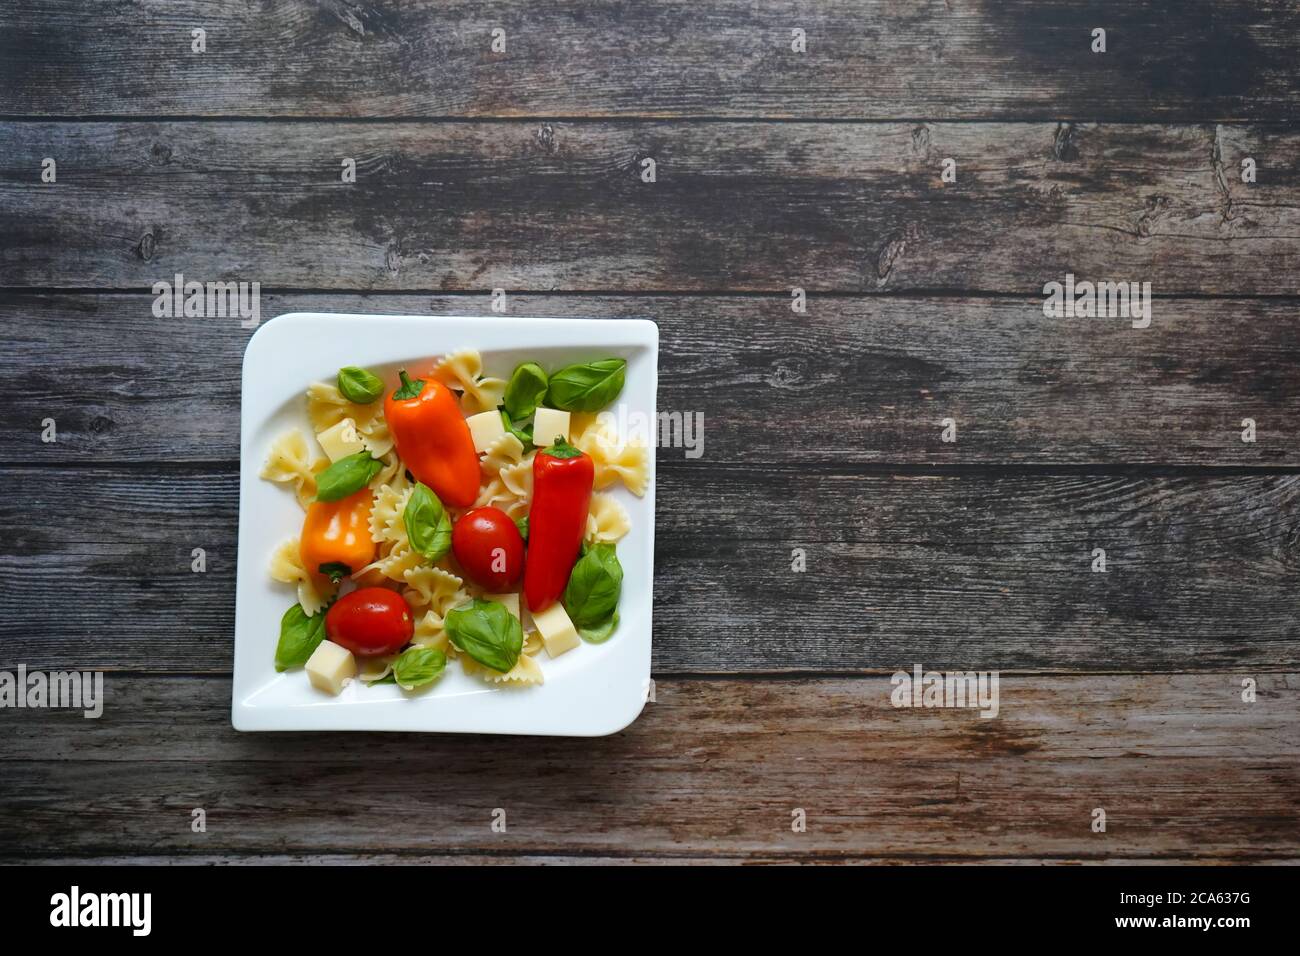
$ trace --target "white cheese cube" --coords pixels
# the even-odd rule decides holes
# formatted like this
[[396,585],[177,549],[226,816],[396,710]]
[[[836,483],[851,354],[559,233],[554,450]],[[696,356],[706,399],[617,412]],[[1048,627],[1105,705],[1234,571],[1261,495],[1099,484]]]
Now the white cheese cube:
[[490,444],[506,434],[500,410],[494,409],[468,417],[466,421],[470,429],[476,450],[481,453],[485,452]]
[[554,444],[557,436],[563,436],[565,441],[569,441],[570,423],[570,412],[547,408],[539,407],[534,414],[533,442],[537,447],[544,448]]
[[532,616],[534,624],[542,637],[544,645],[550,657],[555,658],[579,645],[580,639],[573,624],[561,602],[557,601],[552,606],[541,612],[534,612]]
[[520,617],[520,598],[518,593],[508,593],[506,594],[487,594],[483,596],[485,600],[497,602],[503,604],[512,614],[518,618]]
[[344,418],[334,426],[317,434],[317,440],[332,463],[341,459],[364,450],[365,446],[358,435],[353,418]]
[[324,691],[337,695],[357,674],[356,660],[350,651],[337,644],[327,640],[321,642],[306,663],[306,671],[312,685]]

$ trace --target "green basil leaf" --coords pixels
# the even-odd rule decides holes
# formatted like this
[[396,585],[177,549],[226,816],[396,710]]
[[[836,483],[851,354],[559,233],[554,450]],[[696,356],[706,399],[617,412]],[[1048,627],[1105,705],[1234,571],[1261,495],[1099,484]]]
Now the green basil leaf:
[[340,500],[366,487],[382,468],[382,462],[374,457],[366,450],[340,459],[329,466],[317,476],[317,501],[328,502]]
[[333,583],[337,584],[343,577],[351,575],[352,569],[347,565],[341,562],[327,562],[319,565],[318,572],[330,578]]
[[373,681],[366,682],[366,686],[370,687],[380,685],[397,684],[398,682],[393,672],[391,671],[383,677]]
[[394,400],[404,400],[416,398],[421,392],[425,384],[424,380],[410,380],[405,369],[399,371],[400,385],[393,395]]
[[529,523],[528,514],[522,517],[514,519],[517,528],[522,539],[527,543],[529,528]]
[[337,386],[344,397],[353,403],[362,404],[370,404],[382,397],[385,388],[382,380],[364,368],[349,366],[340,369],[337,378]]
[[517,662],[523,646],[523,634],[520,620],[501,603],[476,598],[470,603],[448,611],[445,617],[444,626],[450,640],[457,648],[484,666],[502,673],[509,672]]
[[568,366],[551,376],[547,396],[547,403],[557,409],[584,412],[594,412],[606,407],[618,396],[624,386],[626,370],[626,360],[618,358]]
[[446,665],[446,658],[443,651],[424,647],[411,647],[402,653],[393,664],[393,675],[397,684],[405,690],[411,690],[431,683],[443,673]]
[[598,644],[607,641],[617,628],[619,621],[619,616],[616,609],[613,614],[602,624],[591,627],[578,628],[579,636],[588,642]]
[[503,409],[501,413],[504,428],[508,432],[516,437],[526,449],[530,448],[533,444],[533,430],[531,425],[525,427],[521,427],[515,424]]
[[517,420],[531,417],[548,392],[548,379],[546,373],[538,364],[530,362],[519,365],[515,370],[504,393],[503,406],[510,418]]
[[275,667],[278,672],[304,665],[324,638],[324,611],[312,616],[307,615],[300,604],[295,604],[282,616],[279,640],[275,655]]
[[452,524],[446,510],[435,493],[425,485],[417,483],[411,494],[403,513],[403,519],[412,548],[432,563],[445,556],[451,546]]
[[612,544],[601,543],[590,547],[574,566],[563,596],[563,604],[576,628],[591,628],[603,623],[614,613],[620,596],[623,572]]

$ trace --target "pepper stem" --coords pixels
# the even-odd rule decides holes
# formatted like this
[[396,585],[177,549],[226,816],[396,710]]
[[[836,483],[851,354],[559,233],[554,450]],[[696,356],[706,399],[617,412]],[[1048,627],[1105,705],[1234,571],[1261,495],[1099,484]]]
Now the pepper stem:
[[584,454],[581,450],[572,445],[562,436],[557,436],[555,443],[544,449],[545,454],[557,459],[568,459],[578,457]]

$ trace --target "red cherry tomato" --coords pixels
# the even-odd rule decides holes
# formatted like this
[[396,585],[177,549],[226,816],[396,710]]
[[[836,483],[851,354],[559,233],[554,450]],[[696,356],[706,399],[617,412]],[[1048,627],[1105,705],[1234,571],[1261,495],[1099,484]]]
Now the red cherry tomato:
[[524,545],[518,529],[513,520],[503,511],[494,507],[481,507],[465,512],[453,526],[452,548],[457,560],[471,580],[492,592],[508,592],[517,585],[524,571]]
[[325,629],[327,638],[358,656],[367,657],[391,654],[400,650],[413,636],[414,620],[409,606],[401,595],[382,587],[369,587],[354,591],[338,599],[326,614]]

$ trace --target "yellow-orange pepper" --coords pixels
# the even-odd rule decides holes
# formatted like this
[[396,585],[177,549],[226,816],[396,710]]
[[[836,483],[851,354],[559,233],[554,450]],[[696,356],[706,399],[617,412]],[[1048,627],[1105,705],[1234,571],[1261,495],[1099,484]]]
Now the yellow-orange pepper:
[[306,570],[313,574],[345,573],[339,568],[321,570],[322,565],[344,565],[351,574],[374,561],[375,549],[369,526],[373,495],[369,488],[364,488],[352,495],[333,502],[314,502],[310,504],[304,521],[300,542],[300,557]]

